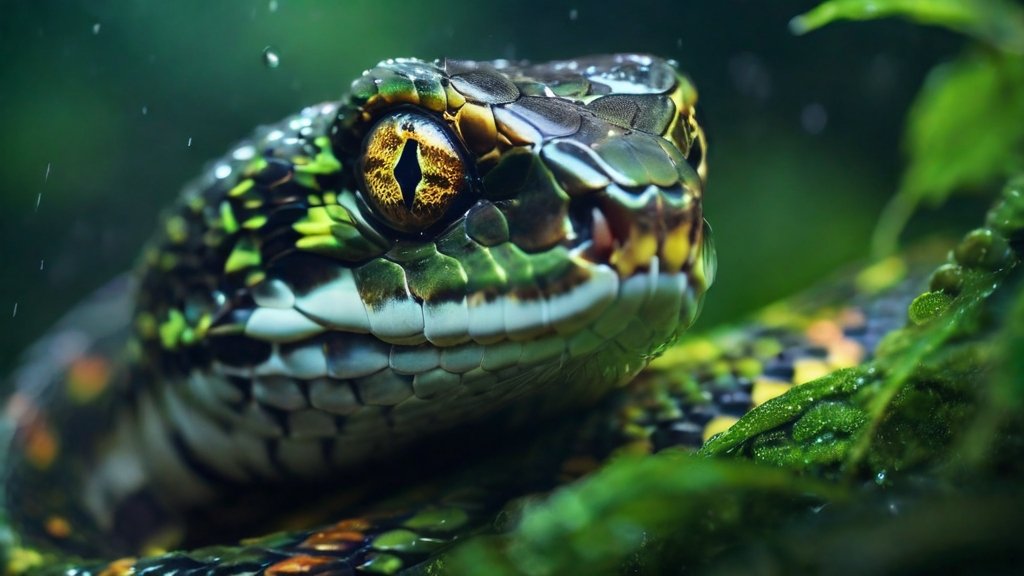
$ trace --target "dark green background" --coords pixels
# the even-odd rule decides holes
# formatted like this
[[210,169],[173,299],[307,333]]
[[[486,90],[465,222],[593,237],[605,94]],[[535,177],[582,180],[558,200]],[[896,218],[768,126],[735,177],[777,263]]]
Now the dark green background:
[[[128,266],[155,225],[158,212],[202,166],[260,123],[272,122],[308,104],[338,97],[361,70],[388,56],[550,59],[599,52],[643,51],[677,59],[699,87],[704,121],[711,136],[711,172],[706,208],[719,247],[720,275],[707,304],[702,325],[733,317],[793,291],[842,264],[866,255],[868,237],[880,208],[897,184],[901,165],[899,137],[906,110],[931,65],[952,55],[960,43],[950,35],[900,22],[836,25],[802,38],[788,33],[787,20],[816,3],[789,1],[617,2],[585,3],[542,1],[455,3],[399,1],[300,2],[295,0],[221,1],[30,2],[0,1],[0,371],[81,296]],[[812,104],[824,108],[828,120],[822,133],[812,135],[801,126],[801,114]],[[270,45],[280,54],[280,67],[268,69],[261,54]]]

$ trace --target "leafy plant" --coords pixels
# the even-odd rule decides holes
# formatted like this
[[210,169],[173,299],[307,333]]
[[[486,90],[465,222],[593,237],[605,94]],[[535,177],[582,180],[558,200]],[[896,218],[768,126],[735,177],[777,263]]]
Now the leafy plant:
[[876,256],[894,252],[901,230],[920,204],[939,205],[953,193],[983,192],[995,183],[1024,170],[1024,7],[1009,0],[833,0],[793,19],[790,28],[800,35],[839,20],[866,20],[896,16],[924,24],[938,25],[968,36],[972,41],[958,58],[934,68],[911,108],[905,134],[907,164],[901,185],[879,223],[873,245]]

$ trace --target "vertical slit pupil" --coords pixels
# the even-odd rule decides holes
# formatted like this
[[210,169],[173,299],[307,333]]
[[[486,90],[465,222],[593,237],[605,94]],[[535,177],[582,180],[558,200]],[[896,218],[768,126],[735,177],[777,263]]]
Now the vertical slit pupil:
[[404,203],[407,209],[411,211],[415,200],[416,187],[422,179],[422,173],[417,156],[419,142],[410,139],[406,141],[399,160],[394,169],[394,174],[402,193]]

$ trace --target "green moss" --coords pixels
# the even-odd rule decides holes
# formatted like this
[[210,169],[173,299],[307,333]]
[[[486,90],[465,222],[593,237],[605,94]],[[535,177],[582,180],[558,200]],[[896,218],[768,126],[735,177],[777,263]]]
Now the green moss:
[[910,321],[916,325],[922,325],[935,318],[947,309],[953,301],[953,297],[944,292],[938,291],[924,293],[913,300],[908,310],[908,316]]

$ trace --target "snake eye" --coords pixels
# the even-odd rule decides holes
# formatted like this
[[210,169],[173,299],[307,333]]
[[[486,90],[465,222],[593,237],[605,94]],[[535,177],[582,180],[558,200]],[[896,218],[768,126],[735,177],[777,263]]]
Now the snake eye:
[[441,122],[425,115],[409,111],[402,111],[385,116],[376,123],[365,137],[359,170],[364,195],[376,214],[399,231],[414,232],[425,229],[442,218],[462,191],[466,188],[467,171],[459,146]]

